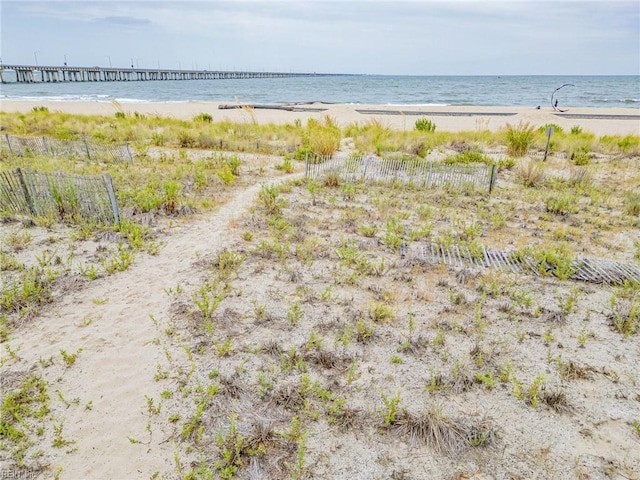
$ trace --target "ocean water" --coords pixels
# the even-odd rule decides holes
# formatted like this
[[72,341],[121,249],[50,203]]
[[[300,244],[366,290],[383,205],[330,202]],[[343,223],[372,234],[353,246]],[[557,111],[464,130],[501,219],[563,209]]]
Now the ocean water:
[[552,94],[561,85],[570,84],[555,93],[554,100],[558,100],[560,107],[611,107],[640,108],[640,75],[636,76],[404,76],[347,75],[341,76],[295,77],[290,78],[122,82],[37,83],[27,84],[8,83],[0,85],[0,101],[4,99],[114,102],[126,103],[143,102],[175,102],[198,101],[233,102],[264,104],[319,102],[356,104],[399,105],[522,106],[550,106]]

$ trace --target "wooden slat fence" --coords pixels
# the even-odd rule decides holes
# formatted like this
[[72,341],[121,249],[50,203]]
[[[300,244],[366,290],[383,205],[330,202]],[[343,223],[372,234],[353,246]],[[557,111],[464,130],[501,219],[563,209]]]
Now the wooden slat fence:
[[448,186],[463,188],[469,187],[475,190],[491,192],[496,181],[497,167],[484,164],[445,164],[421,160],[407,159],[387,159],[371,156],[342,158],[322,157],[307,157],[305,164],[305,175],[310,178],[321,178],[330,174],[336,174],[346,181],[351,182],[363,181],[372,182],[394,181],[416,185],[429,188]]
[[60,156],[80,158],[91,160],[133,163],[132,155],[128,144],[113,145],[107,144],[100,144],[90,139],[74,140],[64,140],[46,137],[18,137],[5,134],[0,142],[0,149],[3,149],[16,156],[36,155],[47,156]]
[[59,172],[47,173],[28,171],[19,169],[0,172],[0,212],[38,216],[53,216],[60,219],[81,219],[101,224],[119,223],[119,210],[112,179],[108,173],[101,176],[78,175]]
[[[517,273],[532,273],[537,276],[543,275],[555,275],[554,267],[541,265],[532,258],[512,255],[515,252],[492,250],[480,245],[473,252],[466,245],[456,245],[444,246],[437,243],[412,245],[406,253],[406,258],[410,260],[416,258],[435,264],[442,264],[459,267],[472,266],[490,268]],[[640,266],[606,260],[584,258],[571,260],[569,279],[585,281],[595,283],[622,284],[628,281],[640,283]]]

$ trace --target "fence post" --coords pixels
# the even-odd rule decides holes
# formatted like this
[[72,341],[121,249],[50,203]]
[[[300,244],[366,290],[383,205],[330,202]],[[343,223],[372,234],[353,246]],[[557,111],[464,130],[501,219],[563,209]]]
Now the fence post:
[[491,169],[490,175],[489,194],[493,193],[492,192],[496,181],[497,173],[497,166],[492,164]]
[[112,211],[114,215],[114,223],[119,224],[120,223],[119,210],[112,179],[109,173],[105,173],[103,176],[105,184],[112,208]]
[[309,164],[308,160],[309,154],[308,150],[306,153],[305,151],[305,177],[308,177]]
[[91,160],[91,156],[89,150],[86,140],[86,138],[84,135],[82,136],[83,142],[88,159]]
[[16,168],[16,173],[21,184],[26,203],[29,210],[30,214],[34,215],[35,211],[29,190],[26,184],[22,170],[20,168]]
[[366,181],[366,178],[369,161],[369,158],[366,154],[364,157],[364,162],[363,177],[363,181]]
[[544,155],[543,161],[546,161],[549,149],[551,137],[554,131],[554,128],[550,126],[551,127],[548,127],[546,131],[547,139]]
[[13,152],[11,146],[10,139],[8,134],[5,134],[5,138],[7,142],[8,148],[11,154],[13,154]]
[[42,136],[44,148],[45,150],[45,154],[49,155],[49,149],[47,145],[47,141],[46,137]]
[[129,156],[129,157],[130,164],[134,164],[133,163],[132,155],[130,150],[129,145],[128,143],[125,143],[126,150]]

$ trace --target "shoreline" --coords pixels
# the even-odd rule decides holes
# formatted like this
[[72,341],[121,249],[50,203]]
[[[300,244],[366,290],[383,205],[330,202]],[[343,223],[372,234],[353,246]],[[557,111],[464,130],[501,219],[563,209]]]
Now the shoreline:
[[512,107],[500,106],[449,106],[338,104],[320,102],[293,104],[262,104],[254,106],[227,102],[206,102],[202,101],[130,103],[74,101],[4,100],[0,102],[0,112],[15,113],[28,113],[35,106],[45,106],[49,111],[79,115],[100,115],[111,116],[119,111],[129,115],[140,114],[150,116],[170,117],[182,120],[189,120],[202,112],[211,115],[213,121],[254,122],[261,124],[291,124],[296,121],[321,120],[327,115],[343,127],[353,123],[361,124],[376,121],[386,126],[399,130],[412,130],[416,119],[420,117],[430,118],[436,125],[437,131],[446,132],[475,131],[484,130],[497,131],[510,124],[529,123],[536,128],[548,124],[555,124],[567,131],[577,125],[584,131],[599,135],[640,135],[640,108],[569,108],[564,112],[554,111],[551,107],[519,106]]

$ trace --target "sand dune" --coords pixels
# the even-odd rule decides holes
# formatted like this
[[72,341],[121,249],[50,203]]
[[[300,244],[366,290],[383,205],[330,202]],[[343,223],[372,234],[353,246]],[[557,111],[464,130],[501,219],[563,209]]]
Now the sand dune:
[[582,108],[570,109],[564,114],[555,111],[550,107],[500,107],[456,106],[438,107],[330,104],[320,103],[296,105],[297,111],[264,108],[250,109],[224,109],[219,106],[232,106],[234,104],[209,102],[159,103],[121,103],[26,101],[2,100],[0,109],[9,112],[26,112],[36,106],[45,106],[50,110],[78,114],[112,115],[118,110],[132,115],[135,111],[147,115],[166,116],[188,120],[200,113],[209,113],[215,121],[227,119],[233,121],[256,121],[260,123],[292,124],[296,118],[305,121],[310,118],[321,119],[327,114],[343,126],[354,122],[363,123],[374,119],[396,129],[412,129],[418,115],[430,118],[436,123],[438,131],[472,131],[482,129],[497,130],[510,123],[528,122],[536,126],[554,123],[568,130],[576,124],[584,130],[599,135],[640,135],[640,110],[619,108],[595,109]]

